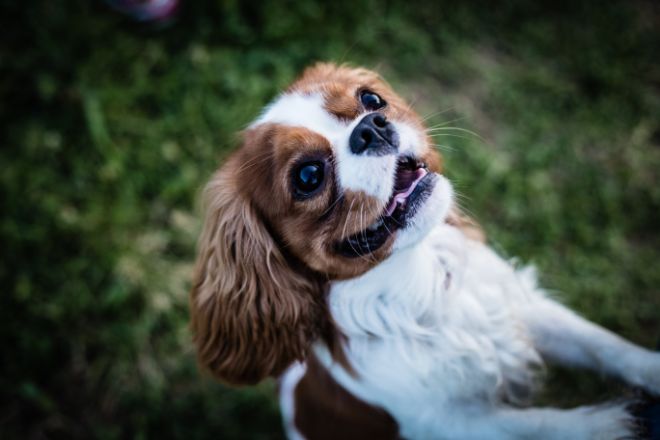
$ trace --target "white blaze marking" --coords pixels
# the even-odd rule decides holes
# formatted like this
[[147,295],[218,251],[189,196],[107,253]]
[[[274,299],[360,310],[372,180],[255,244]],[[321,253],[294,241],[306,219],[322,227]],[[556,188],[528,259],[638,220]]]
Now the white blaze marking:
[[266,108],[256,121],[251,124],[250,128],[267,123],[275,123],[290,126],[304,127],[325,137],[333,144],[332,140],[345,131],[346,125],[325,110],[324,105],[324,99],[322,95],[318,93],[310,94],[292,93],[294,94],[285,94],[280,96]]
[[[393,190],[396,159],[395,155],[379,156],[355,155],[350,151],[349,138],[353,130],[366,113],[361,114],[349,124],[340,120],[325,109],[323,96],[319,93],[306,94],[298,93],[282,94],[266,107],[264,111],[248,128],[253,128],[262,124],[272,123],[294,127],[303,127],[325,137],[332,146],[336,160],[339,185],[343,189],[364,192],[386,204]],[[399,134],[401,152],[419,153],[420,143],[419,136],[415,129],[402,122],[393,122]]]

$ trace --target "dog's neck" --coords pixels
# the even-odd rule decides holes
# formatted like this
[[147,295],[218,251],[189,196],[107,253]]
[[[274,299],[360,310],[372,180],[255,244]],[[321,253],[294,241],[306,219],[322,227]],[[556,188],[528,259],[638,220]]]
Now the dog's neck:
[[[399,381],[401,389],[434,400],[428,384],[441,384],[447,396],[484,393],[495,399],[504,396],[510,401],[523,401],[535,385],[533,366],[541,361],[508,308],[503,310],[500,296],[523,301],[525,273],[518,275],[510,265],[481,243],[467,237],[460,228],[447,224],[437,226],[422,240],[413,246],[397,250],[391,257],[360,277],[350,280],[333,283],[329,293],[329,308],[333,319],[345,339],[347,358],[360,380],[352,378],[333,363],[326,349],[317,346],[316,353],[337,380],[354,392],[369,396],[373,389],[386,390],[377,384]],[[471,379],[467,384],[463,375],[466,371]]]
[[446,224],[442,224],[436,227],[426,238],[415,244],[404,249],[399,249],[387,259],[363,275],[354,279],[336,282],[330,287],[329,304],[333,318],[347,337],[386,337],[395,335],[413,338],[422,337],[430,331],[435,320],[427,314],[432,310],[443,310],[442,303],[459,273],[460,261],[464,252],[466,239],[458,229]]

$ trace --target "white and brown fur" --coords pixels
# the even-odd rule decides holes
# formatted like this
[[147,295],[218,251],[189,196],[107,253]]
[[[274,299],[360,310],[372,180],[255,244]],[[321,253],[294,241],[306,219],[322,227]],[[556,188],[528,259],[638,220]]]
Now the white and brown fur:
[[[443,175],[441,159],[431,144],[422,120],[379,76],[371,71],[321,63],[308,69],[243,132],[243,144],[214,174],[205,191],[206,210],[191,298],[192,327],[200,364],[221,380],[233,384],[254,384],[269,376],[280,377],[281,405],[289,438],[532,439],[603,439],[636,438],[638,427],[626,401],[568,409],[526,407],[544,362],[556,362],[608,374],[654,394],[660,393],[660,354],[641,348],[585,320],[548,296],[537,284],[533,268],[516,268],[486,246],[479,227],[459,212],[453,200],[452,186]],[[337,244],[377,223],[392,200],[400,156],[414,157],[429,170],[428,192],[405,225],[393,231],[377,250],[350,257],[337,252]],[[350,135],[369,112],[359,98],[365,90],[377,94],[388,104],[378,110],[398,134],[395,151],[379,155],[357,154],[349,149]],[[300,200],[294,194],[290,177],[298,164],[312,158],[326,166],[322,186],[311,196]]]

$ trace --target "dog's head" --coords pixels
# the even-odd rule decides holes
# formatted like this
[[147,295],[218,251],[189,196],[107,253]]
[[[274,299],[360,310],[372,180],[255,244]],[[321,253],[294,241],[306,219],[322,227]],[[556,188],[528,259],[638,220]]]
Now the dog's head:
[[441,174],[441,161],[430,140],[421,118],[376,74],[368,70],[320,64],[308,69],[245,130],[242,145],[215,174],[206,188],[206,221],[200,241],[196,275],[191,297],[193,328],[201,362],[217,375],[230,382],[249,383],[279,372],[293,360],[303,358],[310,341],[324,335],[327,323],[324,293],[329,282],[361,275],[399,249],[419,243],[435,224],[445,221],[450,212],[452,193],[449,183]]

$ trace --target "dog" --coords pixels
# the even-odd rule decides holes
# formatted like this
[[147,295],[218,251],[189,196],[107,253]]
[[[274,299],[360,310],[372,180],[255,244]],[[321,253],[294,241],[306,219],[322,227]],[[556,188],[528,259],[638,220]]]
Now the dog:
[[433,146],[422,119],[379,75],[366,69],[323,63],[310,67],[242,132],[242,143],[211,178],[204,191],[205,213],[191,295],[191,326],[200,365],[225,383],[239,385],[254,384],[268,377],[279,377],[280,401],[287,436],[292,439],[360,438],[397,439],[602,439],[642,438],[645,422],[628,399],[569,409],[527,407],[546,361],[588,369],[618,378],[653,395],[660,393],[660,354],[637,346],[578,316],[540,289],[533,268],[516,267],[493,251],[485,242],[481,228],[457,207],[451,183],[443,174],[442,159]]

